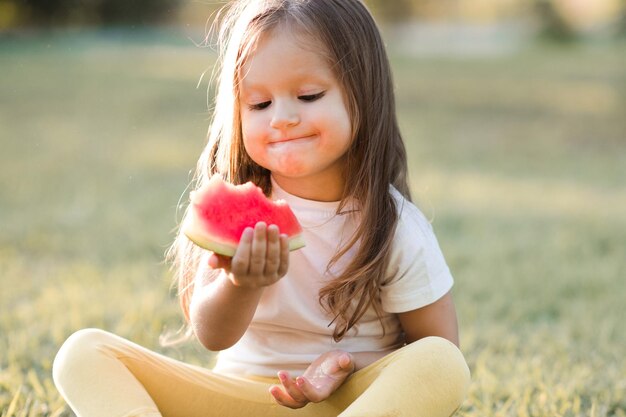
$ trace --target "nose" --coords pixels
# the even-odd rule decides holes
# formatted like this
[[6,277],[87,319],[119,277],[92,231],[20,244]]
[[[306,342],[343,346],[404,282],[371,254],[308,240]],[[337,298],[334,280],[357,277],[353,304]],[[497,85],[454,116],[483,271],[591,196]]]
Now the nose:
[[270,123],[270,127],[277,129],[282,129],[295,126],[300,123],[300,116],[296,105],[283,101],[279,102],[275,102],[273,108],[274,111]]

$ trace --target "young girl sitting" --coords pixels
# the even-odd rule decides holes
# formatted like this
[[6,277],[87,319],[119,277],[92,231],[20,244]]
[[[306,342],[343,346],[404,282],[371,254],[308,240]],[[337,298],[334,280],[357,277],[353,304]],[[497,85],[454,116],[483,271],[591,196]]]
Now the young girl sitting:
[[214,370],[196,367],[165,357],[102,330],[86,329],[73,334],[61,348],[54,362],[54,380],[61,393],[78,416],[204,416],[452,416],[465,397],[469,383],[469,370],[459,350],[456,314],[450,291],[454,282],[429,223],[410,200],[405,151],[396,120],[392,80],[384,46],[372,16],[359,0],[253,0],[232,2],[222,24],[219,85],[208,143],[199,161],[195,184],[198,188],[216,173],[236,185],[252,180],[274,199],[286,199],[304,229],[305,248],[289,253],[286,238],[275,225],[261,223],[246,230],[232,259],[199,249],[180,233],[172,248],[182,309],[193,333],[208,350],[220,351]]

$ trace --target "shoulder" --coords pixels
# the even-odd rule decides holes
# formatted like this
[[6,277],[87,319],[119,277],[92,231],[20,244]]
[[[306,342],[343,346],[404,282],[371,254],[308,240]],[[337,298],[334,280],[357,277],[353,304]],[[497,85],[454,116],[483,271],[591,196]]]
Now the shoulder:
[[412,245],[427,244],[434,236],[434,231],[431,223],[420,209],[412,202],[408,200],[397,190],[392,186],[390,186],[390,193],[396,206],[398,220],[394,236],[394,245],[405,243],[412,243]]
[[405,198],[396,190],[391,187],[390,192],[395,201],[398,215],[398,220],[389,256],[387,272],[381,284],[381,294],[384,310],[391,312],[407,311],[427,305],[435,301],[449,291],[453,284],[453,280],[431,224],[425,216],[417,206]]

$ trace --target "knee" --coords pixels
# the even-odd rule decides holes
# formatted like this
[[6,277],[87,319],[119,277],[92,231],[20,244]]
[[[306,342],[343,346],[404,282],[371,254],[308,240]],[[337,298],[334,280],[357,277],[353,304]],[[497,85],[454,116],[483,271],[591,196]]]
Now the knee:
[[455,370],[460,376],[462,376],[465,382],[469,383],[470,376],[470,372],[464,357],[459,348],[453,342],[441,337],[432,336],[420,340],[425,346],[431,357],[441,366],[445,369]]
[[92,366],[100,353],[98,348],[112,339],[113,335],[104,331],[99,329],[87,328],[75,332],[63,343],[54,359],[52,370],[53,380],[58,387],[62,386],[65,379],[78,369],[86,369],[82,367]]
[[448,340],[440,337],[432,337],[421,339],[405,347],[406,351],[403,356],[413,363],[418,362],[429,375],[429,380],[433,381],[439,381],[441,385],[450,397],[452,401],[457,402],[459,406],[467,395],[471,379],[469,368],[462,353],[457,346]]

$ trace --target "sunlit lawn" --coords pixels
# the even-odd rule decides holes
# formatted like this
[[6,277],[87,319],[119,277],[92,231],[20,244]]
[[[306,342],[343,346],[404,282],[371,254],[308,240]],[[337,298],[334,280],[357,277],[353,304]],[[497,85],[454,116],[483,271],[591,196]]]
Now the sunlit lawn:
[[[431,218],[456,280],[454,293],[461,325],[462,345],[474,377],[470,395],[459,416],[626,416],[626,365],[626,284],[626,57],[623,43],[593,48],[540,45],[503,57],[441,58],[391,52],[398,93],[399,116],[410,153],[412,185],[416,201]],[[183,35],[148,31],[134,34],[115,32],[0,39],[0,361],[0,407],[2,416],[71,415],[51,382],[51,362],[58,347],[71,332],[84,327],[101,327],[177,358],[200,364],[210,364],[210,355],[194,343],[171,348],[159,347],[159,334],[177,331],[182,321],[163,258],[179,216],[176,211],[203,143],[208,123],[206,90],[214,55],[209,50],[195,47]],[[198,80],[205,70],[209,70],[197,89]]]

